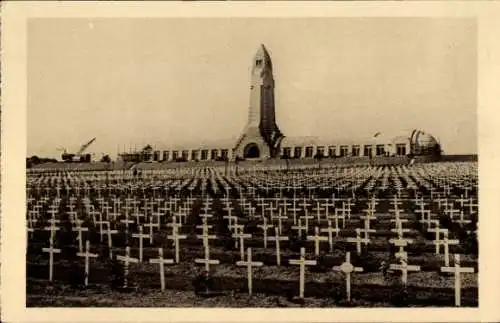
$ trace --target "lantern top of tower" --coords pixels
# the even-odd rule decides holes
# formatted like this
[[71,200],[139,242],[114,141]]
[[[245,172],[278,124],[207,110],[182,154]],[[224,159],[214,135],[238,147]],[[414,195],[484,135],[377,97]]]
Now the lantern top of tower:
[[261,44],[257,50],[255,55],[254,58],[254,63],[256,67],[263,66],[267,66],[271,68],[272,70],[272,65],[271,58],[264,44]]

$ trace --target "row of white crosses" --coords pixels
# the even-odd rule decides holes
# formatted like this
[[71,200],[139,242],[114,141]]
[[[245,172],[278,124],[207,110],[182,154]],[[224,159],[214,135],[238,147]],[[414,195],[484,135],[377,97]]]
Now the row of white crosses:
[[[142,262],[142,238],[146,237],[142,233],[142,229],[140,233],[135,236],[140,239],[139,259],[130,256],[130,247],[126,246],[126,253],[124,256],[120,255],[117,256],[117,260],[124,262],[124,287],[127,287],[128,281],[129,264],[132,263]],[[87,239],[86,244],[85,253],[81,249],[76,255],[85,258],[85,286],[88,286],[89,266],[89,258],[91,257],[95,258],[99,255],[90,252],[90,243]],[[159,259],[150,259],[150,263],[157,263],[160,265],[161,283],[162,290],[165,290],[164,272],[163,265],[175,263],[173,259],[163,259],[163,249],[159,247]],[[49,263],[49,281],[53,281],[53,269],[54,265],[53,258],[53,253],[59,253],[62,251],[53,247],[53,236],[51,233],[50,244],[50,248],[43,248],[43,252],[47,252],[50,254]],[[59,228],[53,226],[51,227],[52,233]],[[178,259],[178,250],[176,247],[176,256]]]
[[[273,198],[269,198],[257,197],[254,208],[252,200],[248,200],[242,196],[238,200],[239,204],[243,211],[251,217],[254,217],[256,211],[260,213],[261,217],[277,218],[276,213],[282,212],[282,214],[287,214],[291,213],[293,216],[293,224],[297,225],[297,216],[300,211],[306,214],[302,217],[308,222],[312,219],[316,219],[318,224],[322,219],[328,220],[331,209],[336,209],[336,213],[342,211],[342,216],[350,218],[352,204],[349,198],[342,202],[342,208],[335,206],[337,201],[343,200],[334,196],[330,199],[316,199],[316,203],[311,203],[304,198],[306,197],[299,198],[295,196],[290,199],[277,196]],[[222,199],[223,206],[223,210],[230,214],[235,209],[230,200],[226,197]],[[309,206],[315,206],[311,209],[314,216],[309,214]]]
[[[372,173],[368,172],[367,172],[363,175],[369,176],[373,175],[373,171]],[[391,174],[393,174],[397,175],[398,172],[393,172],[391,169]],[[302,184],[307,184],[307,181],[301,181]],[[347,174],[342,174],[345,179],[346,175]],[[344,180],[348,182],[350,180]],[[252,184],[252,181],[250,181],[250,184]],[[349,175],[348,173],[347,175]],[[255,182],[254,180],[253,182]],[[358,179],[359,181],[359,178]],[[300,181],[299,182],[300,184]]]
[[[369,215],[373,213],[373,207],[370,206],[371,210],[365,219],[365,227],[364,231],[365,235],[364,239],[360,237],[360,229],[356,230],[356,238],[349,238],[347,242],[352,242],[357,244],[357,250],[359,254],[361,251],[361,243],[369,244],[368,232],[372,232],[374,231],[369,229],[369,219],[374,217]],[[391,221],[396,222],[396,227],[393,231],[397,232],[400,237],[405,230],[402,227],[401,223],[406,220],[399,219],[399,213],[395,207],[396,213],[396,219]],[[116,230],[110,230],[108,221],[108,230],[104,232],[102,226],[105,222],[101,219],[95,223],[99,223],[100,227],[101,239],[104,233],[108,233],[108,240],[111,253],[111,234],[116,233]],[[318,233],[314,236],[308,236],[307,239],[315,241],[315,253],[319,254],[319,241],[326,241],[326,237],[320,237]],[[329,232],[328,242],[329,240],[330,251],[332,248],[332,232],[335,231],[338,235],[338,224],[333,230],[331,226],[330,220],[328,229],[321,229],[321,232]],[[152,237],[151,230],[152,226],[150,226],[150,234],[146,235],[141,232],[132,236],[140,239],[140,254],[142,254],[142,244],[143,238],[149,237],[151,243]],[[79,232],[78,238],[80,253],[82,250],[82,241],[81,232],[86,230],[85,228],[81,228],[78,224],[74,230]],[[302,236],[302,231],[307,230],[307,222],[308,216],[304,217],[306,223],[305,227],[301,225],[301,221],[299,218],[299,225],[292,227],[299,231],[299,235]],[[266,225],[266,218],[264,218],[264,225],[262,225],[264,232],[264,246],[267,247],[267,227],[273,227]],[[185,237],[176,237],[174,232],[172,238],[175,239],[176,251],[176,262],[179,258],[178,253],[178,238],[182,239]],[[234,237],[242,239],[250,237],[244,234],[240,237],[240,233],[235,232]],[[396,207],[398,204],[397,197],[396,196],[393,203]],[[241,244],[241,255],[243,252],[243,241]],[[281,235],[281,225],[279,225],[278,230]],[[439,244],[439,235],[436,241]],[[142,226],[138,229],[142,232]],[[439,250],[439,245],[437,244],[437,250]],[[97,213],[100,217],[102,215],[98,212]],[[447,250],[447,245],[445,245],[445,249]],[[373,200],[370,205],[374,204]],[[279,259],[279,251],[277,256]],[[207,205],[204,209],[207,210]],[[206,205],[209,202],[205,202]],[[112,255],[110,252],[110,258]]]
[[[437,219],[432,219],[431,212],[432,211],[424,209],[426,204],[422,200],[418,200],[416,203],[420,208],[415,211],[421,215],[420,222],[426,224],[428,233],[429,232],[435,233],[435,239],[432,241],[435,245],[435,252],[438,256],[440,253],[440,247],[443,246],[444,248],[444,256],[445,266],[449,266],[449,245],[458,245],[460,242],[456,239],[449,239],[449,233],[448,229],[441,228]],[[406,220],[399,219],[398,216],[395,221],[399,223],[399,227],[392,230],[398,232],[398,240],[392,240],[390,242],[401,248],[399,254],[407,254],[401,249],[409,243],[413,243],[411,239],[403,239],[402,234],[405,231],[402,228],[402,222],[406,222]],[[441,239],[441,235],[443,235],[443,239]]]
[[[461,273],[474,273],[474,268],[460,267],[460,257],[457,253],[455,256],[455,264],[453,268],[447,265],[440,270],[444,272],[451,272],[455,274],[455,300],[456,306],[460,306]],[[315,265],[318,263],[314,260],[305,260],[305,249],[301,247],[300,254],[300,259],[296,260],[293,259],[289,260],[290,265],[300,265],[299,286],[299,297],[304,298],[305,274],[305,266]],[[351,297],[351,287],[350,274],[353,272],[361,272],[363,268],[355,267],[350,263],[350,253],[346,252],[346,261],[340,266],[332,268],[335,270],[343,272],[346,276],[346,284],[347,300],[350,301]],[[246,266],[248,271],[248,289],[250,296],[252,293],[252,270],[253,266],[263,266],[263,262],[256,262],[252,261],[252,257],[251,248],[247,248],[247,260],[241,260],[236,263],[237,266]],[[412,266],[407,264],[407,256],[405,252],[400,258],[401,264],[391,264],[390,269],[395,270],[400,270],[402,273],[402,281],[405,286],[407,283],[407,279],[408,271],[420,271],[420,266]],[[117,260],[124,262],[124,288],[128,287],[129,264],[141,262],[142,260],[130,256],[130,247],[126,246],[125,256],[118,255]],[[209,258],[208,240],[216,237],[208,235],[206,224],[202,237],[204,241],[205,249],[205,259],[196,259],[195,262],[205,264],[205,269],[209,272],[209,265],[214,265],[219,264],[219,260],[214,260]],[[160,268],[160,274],[161,290],[165,290],[164,264],[174,264],[174,259],[163,259],[163,249],[159,247],[158,251],[159,257],[156,259],[150,259],[149,262],[153,264],[159,264]],[[89,268],[89,258],[97,258],[98,255],[90,252],[90,244],[87,239],[86,244],[85,252],[77,252],[78,256],[85,258],[85,286],[88,286]],[[50,247],[42,250],[50,253],[49,281],[53,281],[53,253],[60,253],[61,249],[54,249],[52,243]]]
[[[381,172],[379,168],[373,167],[372,169],[357,171],[351,169],[347,172],[342,173],[341,171],[333,169],[320,173],[313,172],[312,175],[307,176],[307,172],[304,180],[298,182],[306,184],[316,177],[315,182],[327,180],[329,177],[334,179],[330,183],[335,183],[336,176],[342,176],[344,179],[343,183],[349,183],[355,186],[362,180],[378,175],[383,174],[382,179],[391,178],[393,179],[401,176],[401,170],[408,170],[404,167],[395,167]],[[444,178],[439,185],[448,185],[446,178],[456,172],[448,167],[439,169],[432,166],[427,165],[418,167],[424,170],[424,178],[428,177],[434,180],[438,177]],[[477,175],[473,176],[470,175],[476,173],[478,168],[472,168],[466,165],[465,167],[466,171],[457,172],[459,173],[458,177],[462,176],[466,180],[453,180],[456,182],[460,181],[465,184],[471,182],[473,185],[477,180]],[[163,178],[169,175],[173,175],[171,171],[161,171],[148,177],[147,175],[139,181],[144,184],[151,183],[153,175]],[[194,172],[184,172],[184,177],[198,177],[198,180],[207,180],[207,178],[203,178]],[[83,179],[91,181],[99,181],[99,176],[91,177],[78,175]],[[412,175],[418,175],[418,168],[412,171]],[[349,186],[336,185],[336,187],[342,187],[347,190]],[[437,176],[432,174],[432,169],[436,169]],[[131,178],[130,174],[127,173],[123,178]],[[120,176],[115,175],[111,177],[119,180]],[[213,180],[214,175],[209,175],[208,179]],[[104,180],[103,176],[100,176],[100,183]],[[178,186],[183,186],[179,180]],[[444,188],[444,191],[449,191],[449,188]],[[398,180],[392,182],[398,183]],[[180,170],[176,171],[180,174]]]
[[[157,212],[153,212],[153,207],[155,203],[160,204],[161,199],[157,199],[153,201],[144,200],[144,206],[142,209],[142,215],[137,206],[138,202],[135,198],[125,198],[126,206],[121,207],[121,199],[113,199],[113,207],[108,206],[106,201],[101,198],[97,199],[99,204],[97,210],[90,202],[88,198],[85,198],[81,201],[84,203],[87,213],[92,216],[94,224],[98,224],[103,220],[103,216],[107,221],[111,215],[114,221],[120,215],[120,211],[126,210],[125,211],[126,220],[122,223],[130,223],[131,221],[127,219],[131,209],[135,209],[132,215],[136,215],[136,221],[139,225],[139,217],[147,217],[147,213],[158,216]],[[71,197],[68,207],[71,210],[67,212],[70,216],[70,220],[73,222],[76,216],[74,201],[74,197]],[[189,211],[189,207],[192,203],[189,197],[186,203],[188,207],[178,207],[178,211],[187,210]],[[179,199],[173,198],[168,202],[171,204],[172,200],[177,200],[172,204],[176,205]],[[57,208],[59,204],[55,203],[50,208]],[[38,210],[32,210],[31,214],[36,213]],[[98,222],[96,218],[97,214],[100,217]],[[57,213],[57,211],[52,210],[48,212],[53,212]],[[164,210],[176,210],[168,208]],[[109,211],[113,208],[113,212]],[[129,204],[135,205],[133,207]],[[100,211],[103,214],[99,214]],[[159,204],[158,209],[160,209]]]
[[[421,207],[414,212],[421,214],[421,218],[419,221],[427,226],[427,231],[435,234],[435,239],[432,241],[435,245],[435,252],[437,255],[440,254],[441,244],[444,248],[444,256],[445,266],[449,266],[449,245],[458,245],[460,242],[456,239],[449,239],[449,230],[445,228],[440,228],[439,220],[435,219],[432,219],[431,211],[425,209],[425,204],[422,200],[418,200],[416,204]],[[441,203],[442,200],[438,199],[438,203]],[[441,234],[443,235],[443,239],[441,239]]]
[[[72,230],[78,232],[77,240],[79,241],[79,251],[77,255],[85,258],[85,286],[88,282],[88,270],[89,266],[88,261],[88,257],[97,257],[97,255],[89,252],[89,241],[86,242],[86,251],[82,252],[82,240],[83,242],[82,232],[88,231],[88,228],[81,227],[82,220],[77,219],[74,221],[76,225]],[[53,254],[62,252],[60,250],[53,247],[53,243],[55,232],[60,229],[54,225],[60,221],[55,219],[56,210],[52,210],[51,226],[44,229],[51,231],[50,238],[50,248],[43,248],[43,252],[50,252],[49,267],[49,280],[53,280]],[[139,226],[139,233],[135,234],[131,236],[139,239],[139,259],[131,258],[130,255],[130,247],[127,246],[125,256],[117,256],[117,259],[125,262],[125,279],[128,275],[128,267],[130,262],[142,261],[143,239],[151,236],[143,233],[142,230],[142,226]],[[178,262],[179,255],[178,244],[179,239],[185,238],[185,236],[181,236],[177,234],[177,228],[174,226],[174,233],[168,238],[173,238],[176,246],[176,262]],[[111,234],[118,232],[116,230],[112,230],[108,227],[107,231],[110,253],[110,258],[112,258],[112,245]],[[102,221],[101,218],[99,222],[94,220],[95,223],[99,223],[101,226],[101,236],[103,232],[102,224],[107,223],[109,227],[109,221]],[[162,250],[160,253],[160,259],[162,256]],[[95,213],[101,215],[100,211]],[[125,286],[127,285],[127,281],[125,280]]]
[[[470,219],[465,216],[469,217],[472,215],[477,213],[477,209],[478,205],[472,197],[466,198],[462,196],[458,199],[446,199],[448,198],[441,199],[437,199],[438,204],[438,208],[442,210],[453,222],[458,223],[461,227],[472,222]],[[455,203],[459,203],[461,205],[457,208],[455,208]],[[458,219],[456,218],[458,214]]]
[[[307,215],[304,219],[306,223],[306,228],[307,226],[307,222],[309,218]],[[335,217],[336,222],[338,219],[338,217]],[[338,228],[338,226],[335,227]],[[281,226],[280,227],[281,229]]]
[[[52,280],[53,254],[59,252],[61,250],[53,248],[53,241],[55,236],[55,232],[60,229],[56,225],[56,223],[61,221],[55,219],[55,214],[58,213],[56,205],[48,212],[52,214],[49,227],[45,227],[44,230],[50,231],[50,248],[44,248],[43,252],[50,252],[50,271],[49,275]],[[104,233],[107,233],[108,239],[108,245],[110,254],[110,258],[112,258],[112,239],[110,235],[118,233],[117,230],[111,230],[109,221],[102,221],[102,213],[90,211],[95,214],[98,214],[100,218],[98,222],[94,217],[94,222],[100,226],[101,241]],[[71,229],[77,233],[77,240],[79,243],[79,253],[83,253],[83,233],[89,229],[81,226],[83,221],[79,219],[75,216],[72,221],[75,226]],[[139,228],[139,233],[133,234],[132,237],[139,239],[139,257],[142,262],[143,239],[149,237],[151,241],[152,239],[151,231],[149,235],[143,234],[142,229],[142,225]],[[178,232],[174,231],[172,238],[176,239],[176,259],[178,263],[178,239],[184,237],[180,236],[176,236]],[[109,225],[106,231],[103,230],[103,224]]]
[[[177,206],[179,199],[173,198],[166,202],[164,206],[161,205],[160,201],[152,201],[148,204],[146,204],[143,211],[143,215],[140,215],[145,217],[145,221],[140,221],[139,218],[139,213],[136,208],[134,215],[136,215],[136,221],[130,220],[128,217],[128,211],[129,207],[125,206],[121,209],[126,209],[125,215],[125,219],[120,220],[121,223],[125,224],[127,232],[130,224],[134,224],[140,225],[142,222],[144,226],[149,228],[149,234],[148,234],[151,244],[153,240],[153,235],[154,229],[159,230],[160,228],[160,222],[166,211],[171,211],[174,215],[178,216],[182,223],[184,222],[190,209],[191,201],[186,201],[186,206]],[[153,210],[155,205],[156,205],[157,210]],[[168,202],[169,206],[165,206]]]
[[[178,239],[186,238],[181,236],[177,236],[177,229],[179,225],[175,223],[175,215],[172,223],[167,226],[172,226],[174,232],[172,237],[176,242],[176,254],[178,254]],[[142,225],[138,228],[140,232],[137,234],[133,234],[132,236],[139,239],[140,247],[140,252],[142,249],[142,244],[143,238],[149,237],[151,240],[151,235],[146,235],[142,233]],[[81,233],[87,230],[86,228],[81,228],[78,221],[75,229],[74,230],[79,232],[78,239],[81,243],[82,240]],[[319,247],[318,241],[327,239],[318,236],[320,235],[316,232],[316,236],[314,238],[310,236],[308,238],[309,240],[314,239],[317,241],[316,246],[317,251]],[[252,237],[247,235],[243,234],[236,232],[233,237],[242,239]],[[104,232],[108,233],[108,240],[111,241],[109,235],[112,233],[116,233],[116,231],[109,228]],[[330,244],[330,250],[332,245],[331,232],[331,227],[328,228],[330,229],[326,229],[330,234],[329,240]],[[103,233],[102,224],[107,223],[109,227],[109,222],[103,221],[102,220],[98,222],[101,224],[101,238]],[[211,215],[201,214],[200,217],[211,217]],[[264,223],[263,227],[266,228],[265,233],[267,231],[268,226]],[[298,228],[299,229],[305,229],[305,227],[300,226],[300,222]],[[267,244],[267,236],[264,240],[264,243]],[[243,249],[243,242],[240,243]],[[80,243],[80,251],[82,249]],[[318,231],[317,227],[315,231]],[[235,226],[236,227],[242,227],[240,226]],[[175,257],[178,259],[178,256]]]
[[[264,247],[267,248],[267,240],[276,241],[276,250],[277,264],[280,265],[280,246],[279,242],[288,240],[288,237],[284,237],[279,234],[281,234],[279,228],[282,226],[275,228],[275,237],[268,237],[267,233],[269,228],[273,228],[273,225],[268,225],[266,216],[263,219],[263,224],[257,226],[263,230],[263,235]],[[319,255],[319,246],[321,241],[329,241],[330,252],[333,249],[332,236],[333,231],[330,220],[328,229],[323,229],[320,231],[329,233],[329,237],[323,237],[319,235],[319,228],[315,227],[315,236],[308,235],[307,240],[314,242],[315,255]],[[346,240],[357,244],[357,251],[359,255],[361,252],[361,243],[367,244],[370,242],[368,238],[361,238],[360,233],[360,229],[355,230],[357,234],[356,238],[349,238]],[[250,235],[241,234],[232,235],[235,237],[240,237],[241,248],[240,253],[243,254],[243,238],[250,238]],[[291,228],[298,230],[300,236],[305,227],[301,225],[301,221],[299,218],[299,224]],[[399,234],[402,235],[403,230],[398,229]],[[376,201],[373,199],[371,205],[375,205]],[[338,227],[336,231],[338,234]],[[400,237],[400,242],[402,238]],[[396,201],[396,205],[398,205]]]
[[[330,221],[328,229],[322,229],[321,232],[328,232],[329,234],[328,238],[319,236],[319,231],[317,227],[315,229],[315,236],[307,236],[307,240],[315,241],[315,254],[318,255],[319,253],[319,242],[328,240],[329,242],[330,250],[332,250],[332,232],[333,232]],[[240,239],[241,249],[240,247],[241,256],[243,259],[244,242],[243,238],[250,238],[251,236],[243,233],[235,232],[232,236]],[[174,219],[174,224],[168,224],[174,226],[174,232],[172,238],[175,239],[176,253],[176,260],[178,263],[178,239],[186,238],[182,236],[177,236],[175,218]],[[151,237],[151,235],[146,235],[142,233],[142,227],[139,228],[140,232],[137,234],[133,234],[133,237],[140,238],[140,258],[142,262],[142,242],[143,238]],[[357,239],[350,239],[347,241],[357,243],[357,248],[359,254],[360,252],[360,242],[368,243],[370,241],[367,239],[361,239],[359,236],[359,230],[357,230]],[[306,225],[306,227],[300,225],[300,218],[299,221],[299,225],[294,228],[299,229],[299,234],[302,235],[302,230],[308,229]],[[264,236],[264,243],[266,248],[267,242],[267,238],[266,234],[268,226],[264,223],[263,228],[266,228]],[[206,217],[204,216],[210,217],[212,216],[206,214],[202,214],[199,216]],[[280,259],[279,251],[277,251],[277,258]],[[283,238],[277,237],[278,241],[283,240]],[[338,227],[336,227],[336,233],[338,233]],[[235,228],[242,227],[234,225]],[[364,234],[367,234],[366,229]],[[207,210],[206,206],[204,210]],[[277,245],[277,250],[279,247]],[[108,229],[108,233],[110,232]]]
[[[287,220],[288,218],[282,214],[286,212],[286,206],[290,204],[283,199],[281,205],[285,207],[282,209],[279,204],[280,200],[279,198],[271,200],[268,207],[264,208],[267,204],[262,197],[257,204],[262,207],[264,212],[269,211],[269,217],[271,221],[277,225],[280,235],[282,231],[282,220]],[[293,212],[294,220],[294,226],[292,229],[297,230],[300,236],[302,236],[303,231],[309,231],[309,223],[313,216],[309,215],[307,212],[297,220],[295,210],[300,210],[302,209],[290,208]],[[223,217],[228,220],[230,229],[232,229],[237,219],[238,218],[232,216],[232,212],[234,209],[231,205],[231,203],[228,198],[223,198],[223,210],[229,214]],[[267,244],[267,229],[272,228],[274,224],[268,224],[268,217],[263,213],[262,215],[263,224],[259,226],[263,231],[265,247]],[[328,221],[334,218],[336,225],[334,230],[339,231],[338,221],[340,217],[343,221],[344,226],[345,217],[341,217],[336,213],[341,209],[336,209],[335,216],[331,216],[327,217]],[[244,209],[252,210],[250,202],[240,202],[241,205],[244,205]],[[350,206],[346,210],[345,206],[342,210],[343,212],[348,211],[348,215],[350,212]],[[307,202],[303,201],[301,205],[308,206]],[[297,201],[297,199],[293,199],[294,205]],[[276,203],[276,207],[272,206],[274,201]],[[276,210],[277,208],[278,212],[272,212]],[[252,216],[252,212],[250,212],[250,217]],[[318,221],[322,220],[317,218]]]

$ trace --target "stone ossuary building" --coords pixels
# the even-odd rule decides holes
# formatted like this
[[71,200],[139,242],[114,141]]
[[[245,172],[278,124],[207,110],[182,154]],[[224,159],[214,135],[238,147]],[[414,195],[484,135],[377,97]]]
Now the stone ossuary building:
[[274,82],[272,60],[264,45],[260,45],[252,61],[252,71],[250,89],[250,103],[247,123],[238,139],[234,142],[209,144],[201,143],[194,147],[165,147],[160,149],[148,146],[140,152],[120,154],[123,161],[134,161],[147,160],[151,161],[200,160],[233,160],[237,158],[254,159],[281,158],[285,156],[291,158],[312,158],[320,156],[328,158],[354,156],[366,156],[373,157],[380,156],[435,155],[440,154],[441,148],[437,140],[431,135],[417,129],[403,132],[399,135],[388,137],[381,133],[376,133],[373,137],[362,140],[328,140],[316,137],[287,137],[280,131],[275,118]]

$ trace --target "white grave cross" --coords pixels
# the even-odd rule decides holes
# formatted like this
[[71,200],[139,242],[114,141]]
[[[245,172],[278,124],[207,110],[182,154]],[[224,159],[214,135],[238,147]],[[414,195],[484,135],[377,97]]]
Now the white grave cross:
[[128,281],[129,265],[131,263],[138,263],[138,260],[139,259],[130,257],[130,248],[128,245],[126,248],[126,255],[124,256],[118,255],[116,258],[117,260],[125,262],[124,263],[124,286],[126,289],[128,285]]
[[296,260],[293,259],[289,260],[289,264],[294,265],[299,265],[300,267],[299,291],[299,297],[304,299],[305,272],[305,266],[309,265],[310,266],[315,265],[318,263],[314,260],[306,260],[305,257],[305,249],[301,247],[300,252],[300,259]]
[[358,256],[360,253],[361,255],[361,243],[367,244],[370,243],[370,239],[365,238],[361,238],[361,232],[359,228],[356,228],[356,238],[347,238],[347,242],[356,243],[356,248]]
[[89,240],[86,240],[86,244],[85,253],[81,252],[79,252],[78,251],[77,256],[86,258],[85,259],[85,286],[88,286],[89,266],[89,257],[97,258],[99,256],[96,254],[90,253],[90,244]]
[[324,228],[320,229],[320,232],[326,232],[328,233],[329,251],[330,252],[334,251],[333,250],[333,237],[332,233],[335,232],[337,237],[339,232],[340,231],[338,227],[334,228],[332,228],[331,221],[330,219],[328,222],[328,228]]
[[267,232],[269,228],[273,228],[275,226],[271,225],[268,225],[267,223],[267,219],[265,216],[263,219],[263,224],[261,225],[257,225],[257,227],[261,228],[263,231],[263,236],[264,248],[267,248]]
[[237,266],[245,266],[247,267],[247,271],[248,277],[247,275],[248,283],[248,287],[249,295],[252,295],[252,275],[253,271],[252,270],[253,266],[263,266],[263,262],[258,262],[252,261],[252,257],[251,248],[247,248],[247,261],[240,261],[236,262]]
[[54,263],[53,256],[54,253],[61,253],[61,249],[55,249],[53,246],[53,241],[54,240],[50,239],[50,247],[48,248],[42,248],[43,253],[44,252],[48,252],[49,254],[49,281],[52,281],[53,279],[53,267]]
[[147,234],[143,234],[143,227],[141,226],[139,226],[139,233],[137,234],[132,234],[132,237],[140,239],[139,240],[139,261],[142,262],[143,260],[143,240],[144,238],[148,238],[150,236]]
[[173,240],[173,242],[175,250],[175,262],[178,263],[179,263],[180,259],[179,252],[179,240],[181,239],[185,239],[188,237],[185,235],[179,235],[177,229],[174,229],[172,235],[168,235],[167,238]]
[[165,280],[164,265],[167,264],[173,264],[175,260],[169,259],[164,259],[163,256],[163,249],[159,247],[158,251],[159,257],[156,259],[151,259],[148,261],[152,264],[159,264],[160,268],[160,273],[161,291],[165,290]]
[[276,252],[277,262],[277,266],[280,266],[281,262],[280,249],[280,241],[287,241],[290,239],[286,236],[281,236],[280,237],[278,228],[275,228],[275,236],[273,237],[269,237],[269,240],[274,241],[275,241],[276,245]]
[[340,265],[342,266],[336,266],[332,268],[336,271],[339,271],[345,274],[346,282],[346,289],[347,301],[351,301],[351,273],[354,272],[362,272],[364,268],[353,266],[350,261],[350,252],[346,252],[346,255],[345,262]]
[[319,256],[320,246],[320,242],[323,241],[327,241],[329,240],[328,237],[324,237],[320,236],[318,227],[315,227],[315,235],[313,236],[307,236],[307,240],[310,241],[314,241],[315,245],[315,255],[318,256]]
[[442,272],[447,272],[454,273],[455,277],[455,305],[457,306],[461,306],[461,273],[474,273],[474,268],[470,267],[460,267],[460,256],[459,254],[455,254],[454,265],[454,267],[450,267],[448,266],[444,267],[440,267]]
[[400,258],[400,264],[392,264],[390,265],[390,269],[395,270],[400,270],[402,273],[402,277],[401,279],[403,284],[406,286],[407,283],[408,271],[420,271],[420,266],[410,265],[407,264],[407,259],[405,258]]

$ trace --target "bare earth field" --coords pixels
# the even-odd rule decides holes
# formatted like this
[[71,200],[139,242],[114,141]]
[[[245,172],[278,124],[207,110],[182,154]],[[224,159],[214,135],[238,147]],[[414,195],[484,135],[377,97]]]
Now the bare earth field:
[[[303,305],[288,301],[284,296],[271,296],[257,293],[251,296],[240,293],[228,293],[228,295],[207,298],[196,296],[194,292],[173,290],[157,291],[148,290],[144,292],[137,291],[128,293],[112,292],[105,286],[92,286],[92,289],[80,290],[73,290],[67,285],[55,287],[48,287],[45,281],[30,281],[34,289],[27,297],[26,303],[28,307],[167,307],[227,307],[231,308],[258,307],[270,308],[279,307],[333,307],[340,306],[333,300],[305,297]],[[354,300],[352,305],[366,307],[390,307],[391,303],[373,302]]]

